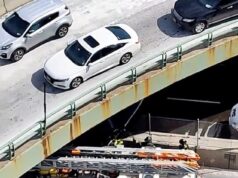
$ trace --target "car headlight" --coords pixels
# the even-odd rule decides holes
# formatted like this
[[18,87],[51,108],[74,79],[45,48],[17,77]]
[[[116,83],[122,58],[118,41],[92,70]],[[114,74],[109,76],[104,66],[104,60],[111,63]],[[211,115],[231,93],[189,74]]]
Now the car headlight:
[[187,18],[183,19],[184,22],[192,22],[196,19],[185,19]]
[[12,43],[1,47],[1,50],[5,50],[9,49],[12,45]]
[[65,79],[55,79],[56,82],[65,82],[69,80],[69,78]]

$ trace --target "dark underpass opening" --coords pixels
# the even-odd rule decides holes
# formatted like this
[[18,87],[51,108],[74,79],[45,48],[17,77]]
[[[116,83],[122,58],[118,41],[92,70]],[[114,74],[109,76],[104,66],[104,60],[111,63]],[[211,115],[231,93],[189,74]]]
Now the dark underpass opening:
[[212,128],[214,133],[209,136],[224,138],[229,138],[229,133],[228,118],[231,107],[238,102],[238,96],[236,92],[238,89],[237,81],[235,77],[238,76],[238,58],[234,58],[232,59],[200,72],[174,84],[150,96],[118,113],[81,136],[76,140],[73,143],[77,145],[83,145],[94,146],[98,145],[102,146],[107,144],[113,137],[118,136],[122,137],[148,130],[148,113],[151,117],[151,126],[152,131],[169,132],[173,131],[177,129],[178,133],[183,132],[187,129],[186,126],[190,128],[190,133],[195,132],[197,120],[199,118],[201,122],[200,124],[205,126],[206,128],[209,122],[217,122],[216,126]]

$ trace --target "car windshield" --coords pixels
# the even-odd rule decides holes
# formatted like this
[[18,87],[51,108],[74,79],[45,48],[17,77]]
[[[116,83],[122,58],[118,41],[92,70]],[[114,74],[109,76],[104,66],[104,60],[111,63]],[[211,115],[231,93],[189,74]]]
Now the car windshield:
[[85,64],[91,55],[90,51],[89,53],[85,48],[83,48],[81,44],[76,40],[77,41],[75,41],[68,46],[65,50],[65,55],[73,62],[77,65],[81,66],[85,65]]
[[118,40],[128,39],[132,38],[130,36],[125,30],[118,26],[108,26],[110,27],[105,27],[110,31],[116,36]]
[[6,32],[7,32],[11,35],[15,37],[20,37],[25,31],[29,25],[30,24],[26,21],[20,18],[20,17],[16,12],[14,13],[10,16],[7,18],[6,19],[2,24],[2,26]]
[[211,9],[217,7],[217,5],[222,1],[220,0],[199,0],[206,8],[210,8]]

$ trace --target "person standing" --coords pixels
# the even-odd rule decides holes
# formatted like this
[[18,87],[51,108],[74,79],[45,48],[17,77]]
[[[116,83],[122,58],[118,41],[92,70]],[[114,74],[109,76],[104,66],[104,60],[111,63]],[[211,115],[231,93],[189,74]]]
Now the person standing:
[[185,149],[185,150],[189,149],[189,147],[186,140],[180,139],[179,142],[179,149]]

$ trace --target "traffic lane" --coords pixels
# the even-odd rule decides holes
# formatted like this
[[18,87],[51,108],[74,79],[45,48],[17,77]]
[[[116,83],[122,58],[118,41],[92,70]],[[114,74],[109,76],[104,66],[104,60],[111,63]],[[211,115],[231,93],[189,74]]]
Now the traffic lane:
[[175,47],[182,42],[196,37],[198,35],[192,35],[190,32],[183,30],[179,27],[172,21],[172,17],[170,13],[171,9],[174,5],[174,1],[166,1],[166,3],[162,3],[156,6],[146,9],[143,13],[139,13],[135,16],[121,20],[123,21],[120,22],[128,24],[137,32],[142,45],[141,52],[136,58],[144,57],[149,58],[166,50],[174,46]]
[[[43,117],[43,95],[42,91],[43,83],[42,71],[39,70],[43,68],[45,60],[67,45],[67,41],[71,39],[75,33],[80,35],[84,34],[86,31],[91,30],[112,22],[117,23],[116,19],[121,19],[126,16],[128,19],[141,10],[141,14],[146,9],[152,6],[158,9],[161,0],[146,0],[142,1],[138,0],[134,1],[129,4],[129,0],[125,1],[125,2],[104,7],[97,11],[98,5],[94,0],[91,5],[87,2],[83,7],[79,2],[73,1],[70,8],[75,21],[70,29],[69,34],[64,38],[50,41],[45,44],[40,46],[34,50],[27,53],[21,61],[0,67],[0,84],[0,114],[1,118],[0,133],[0,137],[3,143],[22,131],[27,127],[33,124]],[[50,86],[49,87],[50,92],[47,96],[47,109],[48,113],[57,107],[57,106],[70,100],[76,96],[88,86],[94,85],[94,84],[101,79],[96,78],[89,80],[93,82],[85,82],[82,86],[75,90],[66,92],[60,91]],[[82,19],[82,24],[75,20],[75,19],[80,18]],[[111,11],[112,7],[114,7],[115,11],[112,16]],[[103,1],[103,4],[108,3],[112,0]],[[173,1],[169,1],[172,3],[166,5],[171,6]],[[103,8],[106,12],[101,12]],[[98,77],[104,78],[104,75]],[[139,20],[143,22],[143,18]],[[34,79],[34,85],[32,82]],[[98,21],[95,23],[91,22]],[[85,9],[90,9],[86,11]]]
[[[63,39],[59,39],[58,42],[52,41],[27,54],[28,58],[40,59],[35,62],[35,66],[26,71],[25,72],[29,75],[7,89],[1,91],[1,99],[0,108],[1,108],[0,115],[3,117],[0,132],[0,137],[3,136],[3,139],[6,140],[14,136],[17,132],[21,132],[27,125],[31,125],[39,120],[43,115],[43,104],[43,95],[42,91],[44,79],[42,73],[39,69],[42,69],[44,61],[52,54],[57,51],[60,50],[62,45],[66,46],[67,41]],[[166,1],[166,3],[161,3],[153,6],[142,11],[141,12],[122,20],[118,23],[126,23],[134,28],[138,33],[142,42],[142,51],[127,65],[123,66],[119,66],[89,80],[83,84],[77,89],[64,92],[49,86],[47,97],[47,111],[48,113],[64,103],[70,101],[83,91],[89,87],[87,86],[94,86],[106,77],[123,69],[131,65],[134,65],[144,59],[154,56],[154,53],[159,53],[168,48],[191,38],[195,38],[197,35],[191,35],[187,36],[178,34],[186,32],[181,31],[171,37],[161,31],[157,24],[158,19],[169,13],[172,6],[173,8],[174,1]],[[172,28],[179,29],[175,24],[164,22],[163,26],[168,25],[168,28]],[[26,111],[28,112],[21,112]]]
[[75,39],[75,36],[81,36],[86,33],[93,30],[105,25],[113,22],[117,22],[121,19],[132,16],[142,10],[150,7],[154,5],[165,1],[163,0],[136,0],[132,1],[128,0],[121,1],[111,0],[105,0],[99,3],[95,0],[87,1],[89,0],[64,0],[69,7],[74,21],[71,27],[67,36],[61,39],[53,40],[44,44],[33,50],[27,53],[22,60],[15,63],[10,62],[5,60],[0,60],[0,83],[3,83],[0,86],[0,90],[3,90],[15,85],[15,83],[24,80],[28,77],[29,79],[29,74],[33,74],[36,70],[42,68],[45,61],[50,56],[66,46],[68,41]]
[[[0,103],[1,109],[0,113],[3,117],[2,121],[3,123],[0,135],[6,140],[14,136],[17,132],[21,132],[26,126],[31,125],[39,120],[43,115],[43,104],[42,84],[44,80],[42,76],[42,71],[37,74],[37,71],[43,67],[43,62],[39,60],[34,63],[34,64],[38,62],[38,67],[35,67],[26,72],[30,75],[9,88],[2,93],[3,102]],[[131,16],[119,22],[128,24],[136,30],[141,38],[142,44],[142,52],[135,57],[128,65],[132,65],[132,63],[136,63],[154,54],[154,52],[158,53],[167,48],[171,47],[171,45],[176,45],[176,42],[186,40],[195,36],[194,35],[181,38],[173,38],[160,31],[157,25],[157,19],[160,17],[170,13],[170,10],[173,5],[174,1],[166,1],[166,3],[158,4],[135,15],[136,16]],[[47,94],[47,109],[48,113],[55,109],[58,106],[71,100],[90,86],[94,85],[106,77],[128,66],[119,66],[86,82],[77,89],[65,92],[49,86],[50,93]],[[55,41],[51,41],[28,54],[27,55],[36,59],[43,57],[43,61],[54,52],[60,50],[60,44],[66,45],[67,42],[63,39],[59,39],[57,45]],[[32,77],[41,79],[39,81],[36,79],[34,84],[32,84]],[[11,125],[11,127],[6,127],[3,125]],[[177,28],[177,26],[172,26],[172,28]],[[44,53],[39,53],[39,51],[44,51]],[[50,47],[54,45],[54,49]],[[168,24],[166,21],[164,25]],[[162,6],[163,9],[159,10]],[[143,26],[140,24],[146,24]],[[167,28],[171,28],[171,25]],[[185,33],[182,30],[181,33]],[[147,51],[144,49],[150,49]],[[27,112],[21,112],[23,111],[29,111]]]

